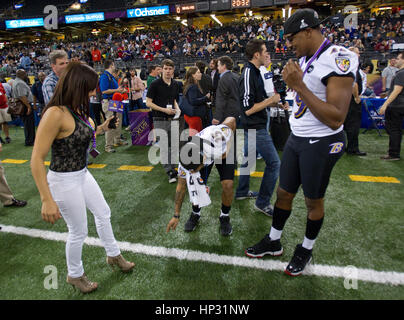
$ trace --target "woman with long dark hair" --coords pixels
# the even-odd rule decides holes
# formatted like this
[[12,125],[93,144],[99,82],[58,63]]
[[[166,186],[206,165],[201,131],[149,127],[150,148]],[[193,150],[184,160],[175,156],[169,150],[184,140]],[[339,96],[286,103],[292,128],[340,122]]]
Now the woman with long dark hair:
[[187,101],[192,107],[192,116],[184,114],[185,121],[188,123],[189,129],[189,136],[192,136],[201,131],[202,131],[203,127],[202,120],[206,113],[206,104],[210,99],[210,93],[203,95],[202,90],[199,83],[202,77],[202,74],[197,66],[193,66],[188,68],[185,78],[183,95],[183,99],[187,99]]
[[[31,159],[31,170],[40,194],[42,203],[42,219],[53,224],[59,219],[63,217],[68,227],[69,233],[66,246],[66,255],[68,271],[67,282],[84,293],[88,293],[97,289],[98,283],[89,281],[85,274],[81,257],[83,243],[88,234],[86,208],[90,210],[94,216],[97,232],[104,246],[107,256],[107,262],[111,267],[118,266],[123,272],[127,272],[134,268],[134,263],[126,261],[122,256],[114,237],[110,220],[111,211],[103,196],[101,189],[87,168],[87,161],[88,153],[96,157],[95,135],[109,130],[113,117],[109,118],[102,124],[97,127],[89,116],[89,98],[95,95],[98,81],[98,75],[93,69],[84,63],[76,62],[71,62],[63,73],[58,82],[53,96],[48,105],[44,109],[42,119],[39,126]],[[52,155],[50,169],[47,174],[43,163],[50,149],[52,149]]]

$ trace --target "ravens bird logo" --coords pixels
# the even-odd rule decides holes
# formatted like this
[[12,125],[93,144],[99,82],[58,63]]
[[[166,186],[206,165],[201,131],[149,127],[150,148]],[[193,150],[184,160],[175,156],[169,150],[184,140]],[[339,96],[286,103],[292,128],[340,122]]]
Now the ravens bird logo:
[[347,58],[336,58],[335,61],[338,68],[343,72],[347,72],[349,70],[350,64],[350,60]]

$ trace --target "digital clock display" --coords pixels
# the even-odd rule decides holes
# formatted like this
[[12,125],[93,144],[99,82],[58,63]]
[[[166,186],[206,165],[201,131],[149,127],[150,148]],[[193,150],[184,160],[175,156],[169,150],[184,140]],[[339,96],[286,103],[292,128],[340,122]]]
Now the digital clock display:
[[191,3],[187,4],[178,4],[175,6],[177,15],[178,14],[187,13],[196,11],[196,4],[194,3]]
[[231,7],[234,8],[249,8],[251,5],[251,1],[249,0],[232,0],[231,3]]

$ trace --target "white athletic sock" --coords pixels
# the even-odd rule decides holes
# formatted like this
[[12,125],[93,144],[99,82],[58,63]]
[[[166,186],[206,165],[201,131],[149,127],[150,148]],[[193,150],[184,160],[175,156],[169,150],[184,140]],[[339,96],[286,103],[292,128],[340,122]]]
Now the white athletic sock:
[[284,230],[278,230],[273,227],[272,226],[270,232],[269,236],[271,240],[279,240],[281,238],[282,232]]
[[305,236],[304,239],[302,246],[303,247],[309,250],[312,250],[315,242],[316,240],[317,239],[311,240],[307,238]]

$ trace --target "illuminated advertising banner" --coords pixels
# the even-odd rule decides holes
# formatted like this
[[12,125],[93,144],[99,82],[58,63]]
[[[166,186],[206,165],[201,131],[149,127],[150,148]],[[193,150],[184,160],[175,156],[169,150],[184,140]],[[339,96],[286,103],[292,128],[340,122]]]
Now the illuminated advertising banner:
[[44,19],[42,18],[34,18],[36,19],[32,19],[12,20],[6,20],[6,29],[12,29],[30,27],[39,27],[44,26]]
[[96,13],[79,14],[73,15],[67,15],[65,16],[65,20],[66,24],[76,23],[89,22],[99,21],[103,21],[105,20],[104,16],[104,12],[100,12]]
[[169,6],[167,5],[165,6],[149,7],[132,9],[128,9],[127,12],[127,17],[130,18],[135,18],[152,16],[165,15],[169,14]]

